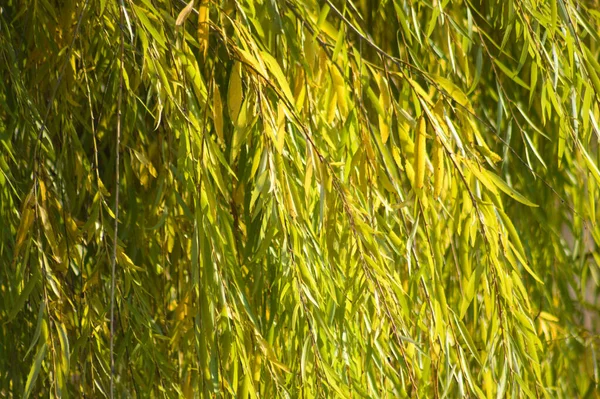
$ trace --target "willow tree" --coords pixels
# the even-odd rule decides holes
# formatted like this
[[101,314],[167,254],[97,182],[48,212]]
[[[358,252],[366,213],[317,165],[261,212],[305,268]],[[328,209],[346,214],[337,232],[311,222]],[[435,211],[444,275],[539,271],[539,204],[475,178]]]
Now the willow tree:
[[0,396],[149,397],[415,397],[595,397],[598,385],[600,228],[598,221],[600,138],[600,8],[597,0],[354,0],[199,0],[189,3],[163,0],[37,1],[5,0],[0,11]]

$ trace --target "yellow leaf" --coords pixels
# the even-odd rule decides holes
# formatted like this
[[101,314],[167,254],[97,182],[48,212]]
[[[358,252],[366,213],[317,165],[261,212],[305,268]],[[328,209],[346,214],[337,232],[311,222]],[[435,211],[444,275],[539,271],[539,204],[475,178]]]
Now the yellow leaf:
[[210,23],[209,14],[208,0],[202,0],[199,10],[198,15],[198,27],[197,31],[200,50],[203,54],[205,58],[208,47],[209,33],[209,21]]
[[425,101],[428,105],[433,105],[432,101],[429,94],[415,81],[406,76],[399,74],[397,74],[404,78],[409,82],[411,87],[414,91],[418,98]]
[[117,262],[118,264],[137,271],[144,271],[144,269],[135,265],[128,255],[126,255],[122,247],[118,246],[117,249]]
[[442,146],[440,138],[436,136],[436,138],[434,142],[432,162],[434,170],[434,197],[437,198],[441,193],[444,176],[443,146]]
[[332,79],[333,84],[336,91],[338,106],[341,113],[345,115],[347,111],[346,90],[343,77],[338,69],[334,64],[330,68]]
[[329,124],[333,123],[334,119],[335,119],[335,115],[337,100],[337,95],[335,91],[331,91],[330,96],[330,100],[328,104],[327,111],[327,121]]
[[392,155],[395,162],[399,169],[400,168],[402,170],[404,169],[401,159],[400,153],[398,149],[398,147],[393,147],[392,150]]
[[382,142],[384,144],[386,143],[389,137],[389,128],[385,120],[380,116],[378,116],[378,120],[380,129],[380,133]]
[[425,171],[426,163],[426,123],[424,117],[421,117],[419,120],[416,133],[415,144],[415,149],[416,153],[414,169],[415,171],[415,185],[417,189],[421,189],[424,184]]
[[560,319],[551,314],[544,311],[541,311],[540,316],[543,319],[553,322],[558,322],[559,320]]
[[276,134],[277,132],[277,138],[276,147],[277,151],[281,154],[285,143],[285,112],[284,107],[281,102],[278,105],[277,129]]
[[391,105],[391,101],[389,93],[389,89],[388,85],[387,80],[382,77],[378,78],[378,82],[380,93],[380,99],[381,105],[386,113],[389,112],[389,108]]
[[490,150],[487,146],[483,145],[475,145],[475,146],[480,153],[486,157],[490,158],[494,163],[500,162],[502,159],[499,155]]

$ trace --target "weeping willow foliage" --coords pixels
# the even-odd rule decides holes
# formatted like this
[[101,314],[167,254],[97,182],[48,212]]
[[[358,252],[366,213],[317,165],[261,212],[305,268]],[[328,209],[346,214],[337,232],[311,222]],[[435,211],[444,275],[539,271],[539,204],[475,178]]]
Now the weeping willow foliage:
[[197,0],[193,2],[158,0],[4,0],[0,10],[0,397],[251,397],[572,398],[597,396],[600,321],[599,130],[600,108],[600,5],[597,0]]

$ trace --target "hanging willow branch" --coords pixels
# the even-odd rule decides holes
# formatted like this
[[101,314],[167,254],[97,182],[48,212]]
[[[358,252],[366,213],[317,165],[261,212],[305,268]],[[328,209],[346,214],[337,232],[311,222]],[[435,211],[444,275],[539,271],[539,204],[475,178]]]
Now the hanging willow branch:
[[114,213],[115,217],[114,230],[113,249],[111,263],[111,284],[110,323],[110,362],[111,368],[110,393],[110,397],[114,398],[114,383],[115,373],[114,350],[114,330],[115,320],[114,315],[115,297],[116,271],[118,240],[119,206],[120,168],[120,154],[122,105],[123,85],[124,63],[124,31],[123,33],[124,21],[123,15],[125,6],[122,0],[119,12],[120,18],[120,47],[119,64],[120,68],[119,79],[119,85],[117,103],[117,118],[115,148],[115,185],[114,189],[115,197],[115,208]]
[[98,1],[7,1],[0,8],[0,262],[7,267],[0,276],[0,396],[173,397],[416,397],[593,397],[600,381],[597,357],[600,328],[600,228],[598,223],[600,112],[600,18],[597,1],[482,0],[386,1],[296,0]]

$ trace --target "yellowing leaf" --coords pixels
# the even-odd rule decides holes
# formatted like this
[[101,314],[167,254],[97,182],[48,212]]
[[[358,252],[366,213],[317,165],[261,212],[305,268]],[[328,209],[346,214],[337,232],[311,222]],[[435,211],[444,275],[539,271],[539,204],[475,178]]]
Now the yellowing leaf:
[[508,241],[508,243],[511,249],[521,264],[532,277],[537,281],[543,285],[544,285],[543,281],[540,278],[531,268],[528,264],[526,259],[523,258],[519,252],[515,247],[512,242]]
[[166,40],[164,34],[158,31],[154,25],[150,20],[146,14],[146,10],[133,4],[132,5],[136,15],[144,27],[159,44],[163,49],[167,49]]
[[487,188],[494,193],[496,193],[496,187],[515,200],[531,207],[535,207],[539,206],[535,204],[509,186],[498,176],[492,172],[485,169],[468,161],[466,161],[469,168],[481,183]]
[[57,326],[59,340],[62,351],[61,352],[61,366],[63,374],[66,378],[69,375],[70,357],[69,341],[68,340],[67,332],[63,323],[57,323],[56,328]]
[[15,252],[14,257],[18,256],[19,250],[28,234],[33,223],[34,219],[34,215],[33,208],[27,204],[26,204],[22,213],[18,231],[17,236],[15,247]]
[[584,160],[588,167],[588,168],[598,183],[600,183],[600,171],[598,167],[585,149],[583,145],[579,141],[579,148],[582,153]]
[[535,204],[506,184],[506,182],[492,172],[485,169],[481,171],[501,190],[506,194],[515,200],[524,204],[531,207],[536,207],[539,206]]
[[497,66],[510,78],[516,83],[528,90],[531,88],[522,80],[522,79],[518,77],[516,73],[511,70],[505,65],[497,59],[493,60]]
[[268,79],[268,75],[267,72],[262,64],[252,55],[247,51],[242,49],[238,49],[240,55],[243,61],[247,64],[253,69],[260,74],[263,78]]
[[472,108],[470,102],[468,98],[462,90],[451,81],[447,79],[436,75],[432,75],[434,80],[441,88],[459,104],[471,110]]
[[219,139],[219,143],[224,143],[223,122],[223,115],[222,102],[219,88],[215,81],[213,84],[213,117],[215,130]]
[[238,117],[243,99],[241,75],[241,64],[238,62],[236,62],[233,67],[229,81],[228,93],[227,100],[229,115],[233,122],[237,122]]
[[478,352],[473,340],[466,327],[459,319],[456,314],[453,314],[456,326],[457,326],[460,333],[468,348],[478,363],[482,363],[480,361]]
[[267,67],[270,72],[275,78],[280,88],[283,92],[290,104],[294,105],[294,97],[292,93],[287,80],[285,76],[276,59],[266,52],[261,52],[261,55]]
[[380,94],[379,99],[379,103],[383,113],[378,115],[378,119],[381,137],[382,142],[385,144],[389,138],[390,130],[388,122],[391,102],[390,100],[389,89],[387,82],[384,78],[379,78],[378,81]]
[[179,14],[176,21],[176,26],[181,26],[185,21],[191,12],[193,8],[194,0],[191,0],[189,4],[184,7]]

